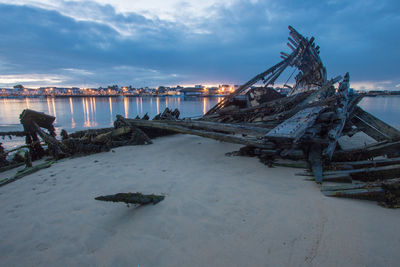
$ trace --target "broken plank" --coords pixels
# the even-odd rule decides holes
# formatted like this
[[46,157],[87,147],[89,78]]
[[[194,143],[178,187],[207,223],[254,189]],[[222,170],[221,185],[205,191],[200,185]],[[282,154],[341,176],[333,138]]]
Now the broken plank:
[[346,73],[343,80],[339,85],[338,94],[342,95],[340,102],[340,107],[336,108],[336,114],[339,119],[339,121],[333,128],[329,130],[328,135],[329,143],[327,147],[323,150],[322,155],[328,157],[330,161],[331,159],[337,144],[337,142],[341,135],[346,122],[348,116],[349,100],[348,94],[349,86],[349,73]]
[[362,148],[357,149],[349,150],[336,151],[333,156],[333,160],[338,162],[345,161],[356,161],[370,159],[374,157],[394,154],[399,153],[400,149],[400,140],[395,142],[382,142],[369,145]]
[[341,197],[364,199],[382,200],[385,190],[380,187],[372,187],[368,188],[362,188],[347,190],[324,191],[321,192],[326,196]]
[[351,176],[350,174],[342,173],[341,174],[333,175],[329,175],[325,176],[325,174],[322,178],[322,181],[325,182],[336,182],[347,183],[351,183],[353,181]]
[[294,141],[298,140],[305,132],[307,128],[313,125],[320,112],[325,108],[318,106],[316,107],[306,108],[300,111],[290,118],[286,120],[268,132],[265,136],[270,139],[290,139]]
[[12,182],[13,182],[26,176],[33,173],[38,171],[42,169],[50,167],[55,161],[53,160],[51,161],[36,165],[36,166],[26,168],[19,171],[14,175],[14,177],[2,180],[0,183],[0,187]]
[[372,126],[365,121],[363,119],[356,115],[354,115],[351,120],[351,122],[358,128],[356,129],[363,132],[374,139],[379,142],[384,141],[391,140],[391,139],[387,134],[376,128]]
[[[357,106],[354,111],[355,115],[351,121],[358,127],[358,123],[361,127],[365,133],[369,135],[378,141],[388,140],[391,141],[395,141],[400,140],[400,131],[365,111],[361,108]],[[374,135],[375,136],[371,136],[371,134]]]
[[359,168],[374,167],[391,165],[396,164],[400,164],[400,156],[396,158],[381,159],[369,160],[358,161],[338,162],[331,162],[330,164],[331,166],[335,166],[335,168],[339,168],[343,166],[346,169],[349,165],[353,168]]
[[264,136],[265,134],[269,132],[271,128],[258,127],[255,125],[244,124],[224,123],[220,123],[205,121],[167,121],[158,121],[156,122],[166,123],[174,125],[182,126],[195,129],[211,131],[217,131],[226,132],[234,134],[242,134],[255,136],[260,137]]
[[311,166],[312,170],[314,174],[315,180],[317,183],[321,183],[323,179],[322,174],[323,170],[322,166],[321,153],[321,146],[318,144],[313,144],[310,149],[308,157],[309,162]]
[[378,167],[366,168],[349,170],[331,171],[327,171],[323,173],[324,178],[328,178],[334,176],[346,175],[350,175],[354,179],[365,181],[382,180],[400,177],[400,164],[396,164],[398,165],[394,165]]
[[330,186],[322,186],[321,190],[323,194],[327,196],[340,197],[344,197],[362,199],[366,199],[379,201],[383,201],[390,207],[396,207],[392,204],[396,204],[398,193],[398,187],[400,183],[400,178],[383,181],[366,183],[360,183],[348,185]]
[[155,121],[135,120],[128,120],[133,124],[138,127],[146,127],[167,130],[179,133],[196,135],[221,141],[240,144],[247,145],[260,148],[270,149],[275,147],[275,144],[254,138],[246,137],[242,137],[214,132],[205,131],[192,129],[185,127],[171,124],[163,122],[163,123]]

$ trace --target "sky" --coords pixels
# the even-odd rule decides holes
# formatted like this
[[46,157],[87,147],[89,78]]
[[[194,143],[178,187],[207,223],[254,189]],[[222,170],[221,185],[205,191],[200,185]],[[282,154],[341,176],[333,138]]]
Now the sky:
[[350,72],[351,86],[356,89],[377,89],[400,90],[400,0],[318,0],[297,1],[293,0],[193,0],[189,1],[171,0],[93,0],[89,1],[37,0],[0,0],[0,87],[7,87],[20,83],[27,87],[52,86],[68,86],[91,87],[106,86],[111,84],[154,87],[161,85],[169,86],[199,84],[243,84],[254,76],[280,61],[280,51],[290,52],[286,45],[289,24],[305,36],[314,36],[317,44],[321,47],[320,55],[327,69],[329,79]]

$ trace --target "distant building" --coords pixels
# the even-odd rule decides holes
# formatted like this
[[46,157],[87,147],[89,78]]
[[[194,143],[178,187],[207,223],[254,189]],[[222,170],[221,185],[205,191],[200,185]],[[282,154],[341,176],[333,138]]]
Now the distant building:
[[186,87],[181,90],[180,91],[182,95],[182,92],[184,96],[197,96],[204,95],[205,91],[203,88],[190,87]]
[[226,84],[222,84],[224,85],[220,85],[218,91],[219,94],[229,94],[234,91],[234,87]]
[[216,87],[208,87],[207,89],[208,95],[217,95],[218,93],[218,89],[220,88]]

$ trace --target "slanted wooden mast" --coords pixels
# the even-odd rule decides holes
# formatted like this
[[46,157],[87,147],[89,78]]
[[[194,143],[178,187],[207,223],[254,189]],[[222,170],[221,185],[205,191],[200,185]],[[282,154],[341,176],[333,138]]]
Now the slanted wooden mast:
[[294,27],[289,26],[288,46],[292,51],[291,55],[281,51],[282,61],[273,66],[267,70],[257,75],[253,78],[226,97],[209,110],[205,115],[206,116],[213,114],[222,108],[234,97],[247,92],[250,87],[260,81],[263,81],[265,87],[272,85],[288,66],[297,68],[300,72],[295,78],[296,82],[295,86],[291,90],[290,95],[306,91],[313,87],[324,85],[327,81],[327,77],[326,70],[319,56],[319,46],[316,46],[314,42],[314,36],[309,39],[304,37],[293,28]]

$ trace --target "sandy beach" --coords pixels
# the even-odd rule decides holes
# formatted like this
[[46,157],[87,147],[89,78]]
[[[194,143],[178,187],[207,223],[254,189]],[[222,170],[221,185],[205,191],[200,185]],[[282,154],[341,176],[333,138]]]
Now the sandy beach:
[[[295,174],[303,170],[283,167],[268,168],[255,158],[225,156],[226,152],[237,150],[240,146],[189,135],[176,135],[155,139],[152,145],[121,147],[110,152],[63,160],[48,168],[0,188],[0,266],[7,266],[362,266],[396,266],[400,261],[400,231],[400,210],[383,209],[374,202],[324,197],[317,184]],[[165,200],[154,206],[128,207],[124,204],[103,202],[94,200],[95,196],[114,194],[120,192],[141,192],[167,195]],[[6,171],[1,177],[11,175]]]

